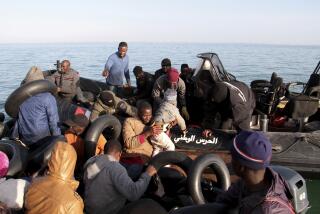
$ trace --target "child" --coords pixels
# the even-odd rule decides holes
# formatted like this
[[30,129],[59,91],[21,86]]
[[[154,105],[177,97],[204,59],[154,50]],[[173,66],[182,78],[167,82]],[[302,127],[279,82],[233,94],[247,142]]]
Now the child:
[[172,89],[168,89],[164,94],[164,100],[163,100],[155,114],[154,120],[154,124],[163,126],[163,132],[158,135],[151,138],[151,143],[153,144],[153,148],[154,148],[152,156],[154,156],[158,154],[161,150],[168,151],[174,151],[175,149],[174,143],[172,142],[170,138],[165,132],[169,130],[173,124],[177,123],[182,131],[185,133],[186,131],[186,125],[184,120],[182,116],[180,115],[179,110],[176,106],[177,104],[177,93],[176,91]]

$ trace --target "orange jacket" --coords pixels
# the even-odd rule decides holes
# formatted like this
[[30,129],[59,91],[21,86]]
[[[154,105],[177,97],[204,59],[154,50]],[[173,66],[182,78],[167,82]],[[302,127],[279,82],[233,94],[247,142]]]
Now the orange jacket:
[[[75,149],[77,153],[78,157],[78,159],[83,160],[84,158],[85,151],[85,147],[84,140],[79,136],[70,131],[66,131],[64,136],[65,136],[66,139],[68,144],[72,145]],[[103,154],[104,154],[104,147],[107,141],[106,141],[105,137],[101,134],[98,140],[96,148],[96,155]]]

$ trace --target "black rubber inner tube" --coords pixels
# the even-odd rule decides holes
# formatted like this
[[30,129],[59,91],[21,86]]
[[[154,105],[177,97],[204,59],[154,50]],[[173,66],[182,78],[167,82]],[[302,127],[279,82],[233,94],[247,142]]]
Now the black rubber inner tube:
[[227,167],[223,160],[217,155],[213,154],[204,154],[195,159],[189,171],[188,178],[188,189],[191,196],[195,204],[203,204],[207,203],[203,195],[201,185],[201,180],[203,171],[208,167],[210,167],[216,175],[218,184],[218,188],[224,191],[225,191],[229,188],[230,184],[230,175]]
[[37,146],[33,146],[29,149],[28,162],[28,167],[27,165],[28,170],[35,171],[40,170],[46,166],[51,156],[51,153],[55,144],[59,141],[65,141],[65,140],[64,136],[60,135],[62,136],[49,136],[42,139],[37,142]]
[[36,80],[25,84],[21,86],[11,93],[9,97],[7,99],[5,105],[5,110],[8,115],[14,118],[17,117],[20,105],[28,98],[40,93],[46,92],[50,92],[54,94],[56,91],[56,85],[51,82],[47,80]]
[[85,145],[86,157],[89,158],[95,155],[95,151],[99,137],[105,128],[109,127],[112,131],[112,136],[109,136],[110,139],[116,139],[120,136],[121,132],[121,124],[119,120],[114,116],[110,115],[104,115],[100,116],[95,120],[93,122],[90,126],[86,133],[85,138]]
[[22,146],[17,142],[10,140],[1,140],[0,143],[0,151],[4,152],[8,157],[9,159],[9,169],[7,173],[7,177],[13,177],[17,176],[21,173],[23,172],[26,167],[28,156],[28,152],[26,148]]
[[150,160],[149,164],[154,166],[155,167],[157,171],[162,167],[166,165],[171,164],[179,166],[181,168],[188,174],[190,168],[192,164],[192,159],[187,156],[186,154],[174,151],[164,151],[166,152],[161,152]]

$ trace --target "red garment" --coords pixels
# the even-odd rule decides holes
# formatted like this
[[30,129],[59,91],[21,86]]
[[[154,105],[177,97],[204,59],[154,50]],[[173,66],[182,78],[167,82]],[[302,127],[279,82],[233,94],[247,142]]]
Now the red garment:
[[174,83],[178,82],[179,77],[179,73],[177,69],[173,68],[172,68],[168,71],[167,76],[168,74],[168,81],[172,83]]

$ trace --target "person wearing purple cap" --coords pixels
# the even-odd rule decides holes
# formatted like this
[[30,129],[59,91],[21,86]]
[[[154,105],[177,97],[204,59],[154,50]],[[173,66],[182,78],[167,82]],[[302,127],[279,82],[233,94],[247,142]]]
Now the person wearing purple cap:
[[234,139],[232,149],[231,147],[232,162],[232,166],[236,174],[241,178],[235,183],[224,193],[218,196],[216,202],[224,204],[231,208],[239,207],[239,213],[277,213],[281,214],[290,213],[294,213],[292,206],[289,200],[292,197],[287,184],[283,178],[276,172],[272,170],[269,166],[272,154],[272,147],[270,142],[262,132],[248,131],[241,131]]

